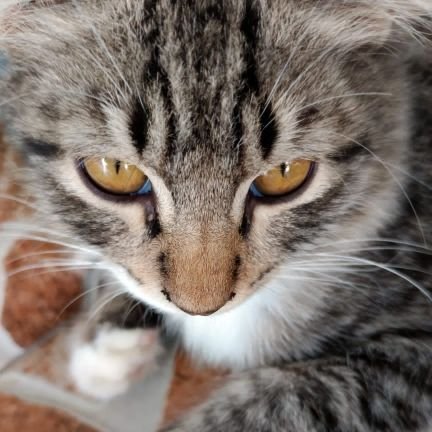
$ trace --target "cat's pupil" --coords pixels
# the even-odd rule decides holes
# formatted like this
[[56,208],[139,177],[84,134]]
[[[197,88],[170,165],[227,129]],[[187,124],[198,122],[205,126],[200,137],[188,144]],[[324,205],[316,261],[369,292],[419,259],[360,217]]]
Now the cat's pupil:
[[117,174],[119,174],[119,173],[121,166],[121,161],[117,160],[115,162],[115,169]]

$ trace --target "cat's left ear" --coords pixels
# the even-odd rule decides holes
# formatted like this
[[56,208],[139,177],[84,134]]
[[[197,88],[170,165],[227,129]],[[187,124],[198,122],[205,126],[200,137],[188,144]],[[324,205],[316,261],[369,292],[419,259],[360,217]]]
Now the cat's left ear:
[[415,39],[419,41],[432,41],[432,0],[380,0],[378,1],[372,0],[373,7],[380,12],[383,19],[387,21],[389,30],[389,38],[406,35],[404,36]]
[[432,45],[432,0],[347,0],[335,7],[332,15],[333,23],[329,31],[333,31],[337,35],[339,47],[348,52],[363,47],[379,47],[385,45],[396,49],[408,42],[416,41]]

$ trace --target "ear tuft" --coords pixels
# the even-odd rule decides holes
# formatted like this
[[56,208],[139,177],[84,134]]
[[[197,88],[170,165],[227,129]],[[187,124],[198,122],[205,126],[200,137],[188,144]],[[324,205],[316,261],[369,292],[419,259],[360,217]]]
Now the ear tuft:
[[372,48],[385,46],[397,50],[398,46],[403,46],[407,43],[416,42],[422,44],[432,43],[432,0],[343,0],[324,3],[322,8],[314,8],[309,21],[313,22],[314,28],[326,35],[332,35],[338,42],[339,47],[347,53],[362,47],[368,47]]
[[393,28],[418,41],[423,42],[428,40],[432,41],[432,0],[379,0],[374,7],[381,10],[382,17],[392,23]]

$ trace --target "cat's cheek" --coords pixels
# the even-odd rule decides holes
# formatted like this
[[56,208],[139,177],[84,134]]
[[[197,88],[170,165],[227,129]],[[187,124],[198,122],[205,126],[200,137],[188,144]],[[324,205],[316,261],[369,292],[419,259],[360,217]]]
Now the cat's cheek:
[[[146,216],[144,205],[137,203],[122,204],[105,200],[99,197],[86,187],[77,171],[75,164],[70,161],[61,160],[55,163],[50,169],[56,173],[56,180],[67,193],[77,198],[93,208],[100,209],[102,218],[104,213],[117,216],[120,221],[124,221],[127,226],[125,233],[115,242],[98,245],[105,257],[104,262],[109,268],[111,273],[120,281],[125,291],[129,292],[136,298],[160,310],[173,312],[177,310],[168,303],[162,292],[161,282],[157,264],[157,260],[160,250],[160,245],[157,239],[152,242],[145,241],[148,228],[145,220]],[[99,220],[84,220],[83,214],[83,223],[99,230]],[[60,214],[58,207],[53,209],[54,214]],[[84,236],[82,241],[88,241]]]
[[126,269],[119,265],[111,263],[110,268],[111,272],[118,281],[123,289],[137,299],[154,308],[161,313],[185,315],[177,309],[177,308],[167,301],[160,286],[159,282],[140,284]]

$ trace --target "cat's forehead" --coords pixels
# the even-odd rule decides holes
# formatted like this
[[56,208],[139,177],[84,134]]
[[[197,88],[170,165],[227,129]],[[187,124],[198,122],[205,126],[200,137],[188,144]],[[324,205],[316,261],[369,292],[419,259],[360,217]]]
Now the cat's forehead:
[[[258,25],[255,6],[241,7],[229,2],[145,2],[144,7],[124,2],[107,12],[82,8],[82,19],[78,23],[72,11],[66,11],[64,18],[68,25],[54,37],[43,35],[40,45],[44,48],[45,58],[38,59],[34,77],[25,77],[39,95],[27,104],[36,111],[40,126],[36,125],[36,132],[52,134],[57,144],[78,153],[87,151],[99,153],[116,148],[120,157],[127,156],[133,144],[137,152],[160,161],[169,153],[172,164],[181,156],[192,164],[194,151],[207,158],[208,164],[218,155],[237,157],[238,150],[243,131],[245,105],[253,105],[253,99],[258,99]],[[28,64],[36,60],[28,56],[21,60]],[[41,17],[53,11],[40,11]]]
[[135,107],[135,118],[142,117],[136,113],[142,110],[142,103],[149,114],[146,119],[149,129],[157,129],[162,118],[165,132],[162,140],[150,134],[140,139],[135,137],[134,144],[145,151],[146,145],[163,150],[165,158],[176,172],[180,171],[178,164],[197,169],[203,164],[198,160],[205,158],[207,167],[215,163],[220,165],[220,157],[233,162],[219,168],[230,170],[238,157],[241,137],[241,127],[242,93],[250,92],[250,85],[245,78],[249,65],[243,54],[248,42],[241,28],[241,14],[222,3],[204,7],[194,2],[175,5],[165,10],[162,1],[144,13],[145,29],[140,35],[145,57],[140,65],[142,81],[140,106]]
[[[258,174],[264,163],[275,164],[295,157],[315,155],[321,151],[329,151],[330,142],[323,146],[319,139],[304,140],[304,129],[311,133],[317,110],[307,110],[317,101],[350,91],[353,80],[343,76],[337,55],[328,55],[336,41],[325,39],[326,31],[307,23],[313,15],[312,2],[275,1],[265,5],[261,2],[211,1],[190,1],[184,2],[161,1],[123,2],[105,1],[103,9],[90,2],[83,2],[39,13],[52,33],[41,33],[39,43],[45,58],[29,53],[22,61],[36,77],[27,80],[39,95],[26,102],[25,112],[34,119],[31,135],[53,142],[78,156],[105,155],[133,161],[140,157],[166,177],[175,172],[176,181],[193,173],[217,169],[225,176],[239,175],[247,169],[246,175]],[[355,111],[354,100],[345,99],[319,108],[328,129],[341,121],[340,113],[345,112],[345,121]]]

